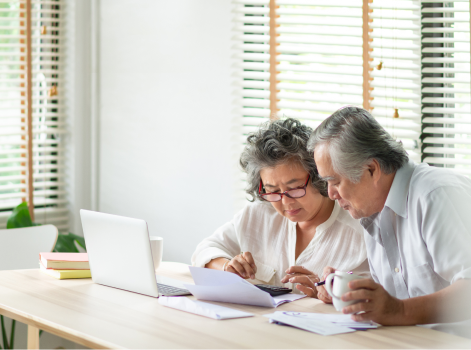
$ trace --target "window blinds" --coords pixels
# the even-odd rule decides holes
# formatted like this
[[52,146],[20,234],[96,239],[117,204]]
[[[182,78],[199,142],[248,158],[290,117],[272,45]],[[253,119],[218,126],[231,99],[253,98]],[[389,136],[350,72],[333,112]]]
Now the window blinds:
[[242,117],[241,123],[243,126],[242,135],[242,139],[239,145],[243,144],[248,133],[256,131],[259,125],[264,121],[268,120],[270,116],[270,111],[269,106],[270,102],[269,79],[270,79],[269,64],[270,57],[269,52],[269,42],[270,38],[269,31],[269,0],[239,0],[235,2],[235,26],[234,30],[236,34],[237,66],[236,70],[237,74],[238,99],[240,108],[239,112]]
[[[233,0],[233,24],[235,51],[235,91],[238,120],[237,124],[242,126],[236,142],[235,153],[237,157],[241,154],[248,134],[256,131],[261,123],[269,120],[270,114],[270,35],[269,0]],[[246,197],[244,193],[245,184],[245,174],[239,171],[240,180],[236,181],[236,195],[235,206],[238,210],[245,205]]]
[[[239,88],[244,140],[247,133],[256,130],[259,124],[270,117],[270,90],[276,93],[276,118],[293,117],[300,119],[314,127],[339,107],[350,104],[370,106],[375,117],[391,134],[402,141],[412,160],[451,168],[471,176],[470,15],[469,0],[442,1],[436,0],[351,0],[347,1],[335,0],[233,0],[237,9],[236,34],[239,64]],[[276,75],[274,88],[270,84],[270,33],[276,34],[276,67],[271,69]],[[366,37],[362,37],[362,12],[367,9],[368,31]],[[275,8],[276,26],[270,30],[270,2]],[[369,61],[365,68],[370,73],[361,72],[366,56]],[[369,50],[362,52],[365,41]]]
[[423,147],[424,161],[430,164],[454,169],[464,174],[471,175],[471,117],[470,64],[470,1],[422,1],[422,33],[423,37],[422,56],[423,68],[422,72],[423,94]]
[[339,108],[346,105],[362,105],[363,64],[362,57],[362,0],[328,1],[277,0],[277,50],[278,72],[277,81],[279,117],[292,117],[300,119],[316,128],[322,121]]
[[31,5],[32,107],[32,155],[28,154],[27,111],[27,61],[26,1],[0,1],[0,228],[4,228],[11,209],[23,201],[27,201],[28,181],[28,160],[31,156],[33,167],[33,194],[35,209],[35,222],[55,224],[60,230],[68,230],[68,217],[64,162],[65,107],[64,94],[64,5],[63,1],[33,0]]
[[371,56],[372,98],[371,105],[373,109],[372,113],[385,129],[395,138],[401,141],[406,149],[411,159],[417,162],[421,161],[420,145],[421,127],[421,53],[420,32],[421,24],[420,1],[416,0],[397,1],[383,0],[374,0],[369,4],[370,12],[370,38]]
[[[276,45],[277,117],[292,117],[300,119],[315,127],[335,110],[347,104],[362,105],[362,0],[329,1],[277,0],[276,5]],[[269,0],[264,1],[236,0],[236,35],[238,54],[239,80],[238,82],[244,129],[244,135],[257,129],[261,122],[270,118],[270,54]]]

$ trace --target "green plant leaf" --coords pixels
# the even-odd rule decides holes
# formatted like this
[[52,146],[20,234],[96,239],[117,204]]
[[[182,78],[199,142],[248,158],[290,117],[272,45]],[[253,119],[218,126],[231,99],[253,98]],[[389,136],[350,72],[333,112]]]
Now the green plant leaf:
[[16,320],[12,320],[11,330],[10,339],[10,349],[14,349],[14,344],[15,332],[16,324]]
[[56,252],[74,252],[78,253],[79,251],[76,246],[75,241],[80,246],[86,250],[86,247],[84,237],[82,237],[72,233],[66,234],[62,234],[60,233],[57,240],[54,250]]
[[54,252],[74,252],[78,253],[79,252],[77,248],[74,243],[75,239],[73,235],[67,234],[68,235],[63,234],[59,234],[58,237],[54,250]]
[[[14,209],[7,222],[7,229],[26,227],[36,226],[41,225],[32,222],[28,207],[26,202],[23,202]],[[53,252],[71,252],[78,253],[77,245],[76,247],[75,242],[81,247],[86,250],[85,242],[84,237],[82,237],[72,233],[66,234],[59,233],[57,241]]]
[[84,237],[71,233],[69,233],[69,236],[72,236],[79,246],[86,250],[85,240]]
[[7,223],[7,229],[27,227],[35,226],[37,225],[32,222],[27,203],[23,202],[17,206],[9,217]]
[[1,324],[2,334],[4,349],[8,349],[10,348],[8,342],[6,331],[4,323],[4,319],[3,314],[0,318]]

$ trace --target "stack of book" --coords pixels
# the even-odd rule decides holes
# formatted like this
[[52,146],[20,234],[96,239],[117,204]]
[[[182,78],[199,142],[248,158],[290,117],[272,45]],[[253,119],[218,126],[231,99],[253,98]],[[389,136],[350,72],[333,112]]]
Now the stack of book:
[[91,276],[87,253],[60,253],[48,252],[48,253],[39,253],[39,261],[40,269],[42,272],[58,279],[89,278],[92,277]]

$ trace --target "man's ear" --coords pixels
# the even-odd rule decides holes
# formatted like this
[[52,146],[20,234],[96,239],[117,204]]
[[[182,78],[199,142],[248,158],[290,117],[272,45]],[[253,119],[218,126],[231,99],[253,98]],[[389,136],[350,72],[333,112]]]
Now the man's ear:
[[373,159],[367,167],[367,169],[374,182],[377,182],[379,179],[381,175],[381,171],[380,166],[377,160],[375,159]]

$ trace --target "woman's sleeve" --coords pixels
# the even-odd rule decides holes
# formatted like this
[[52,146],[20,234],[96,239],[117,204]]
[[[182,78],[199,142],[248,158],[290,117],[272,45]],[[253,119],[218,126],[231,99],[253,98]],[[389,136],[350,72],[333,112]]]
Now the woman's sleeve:
[[236,229],[234,224],[235,220],[232,220],[216,230],[214,234],[200,242],[192,256],[192,265],[198,267],[204,267],[207,263],[216,258],[222,257],[224,258],[231,259],[240,253],[240,243],[237,236]]

